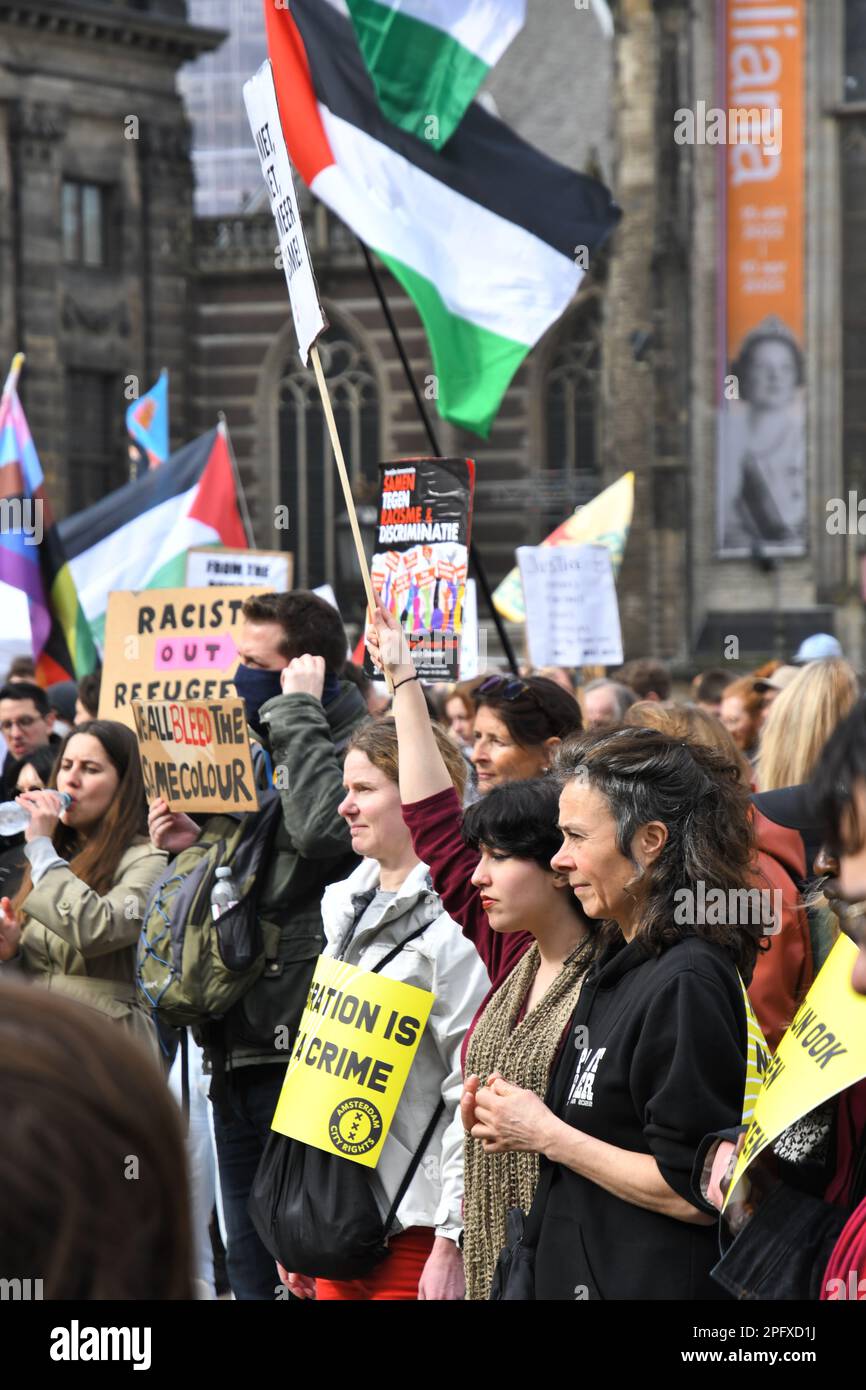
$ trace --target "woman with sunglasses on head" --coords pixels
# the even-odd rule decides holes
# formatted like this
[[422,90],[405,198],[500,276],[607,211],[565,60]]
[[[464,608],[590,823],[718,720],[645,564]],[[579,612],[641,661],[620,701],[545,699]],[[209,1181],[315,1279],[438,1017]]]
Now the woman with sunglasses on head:
[[[592,951],[591,923],[549,864],[562,842],[557,828],[558,792],[552,781],[540,776],[565,734],[581,726],[577,703],[551,681],[494,676],[475,690],[479,758],[491,774],[483,796],[464,816],[435,741],[422,691],[395,620],[380,608],[366,638],[374,661],[388,670],[395,688],[393,707],[399,743],[399,782],[404,815],[417,856],[429,866],[435,889],[486,965],[492,985],[468,1032],[462,1055],[469,1092],[496,1070],[542,1096],[564,1039]],[[539,1173],[535,1154],[491,1154],[467,1137],[465,1149],[464,1264],[468,1299],[487,1299],[498,1253],[505,1241],[507,1210],[531,1203]]]

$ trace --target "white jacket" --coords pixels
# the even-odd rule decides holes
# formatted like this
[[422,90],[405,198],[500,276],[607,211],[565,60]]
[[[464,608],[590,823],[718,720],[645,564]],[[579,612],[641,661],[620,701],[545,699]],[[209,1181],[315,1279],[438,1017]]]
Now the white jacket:
[[395,946],[427,921],[428,929],[405,947],[380,973],[432,992],[436,997],[376,1168],[371,1173],[374,1193],[384,1219],[441,1095],[446,1107],[397,1213],[399,1228],[434,1227],[436,1234],[456,1241],[462,1229],[463,1165],[463,1129],[458,1106],[462,1089],[461,1044],[490,983],[488,974],[473,945],[465,939],[458,924],[444,910],[424,864],[415,865],[392,901],[353,938],[345,954],[341,947],[363,903],[356,900],[364,894],[371,898],[379,886],[379,863],[366,858],[347,879],[327,886],[321,903],[328,956],[340,956],[361,969],[371,969]]

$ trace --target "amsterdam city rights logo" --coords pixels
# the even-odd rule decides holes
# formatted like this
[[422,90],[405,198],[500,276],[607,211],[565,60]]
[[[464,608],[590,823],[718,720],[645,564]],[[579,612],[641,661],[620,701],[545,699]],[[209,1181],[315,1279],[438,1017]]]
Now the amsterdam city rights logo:
[[336,1150],[344,1155],[354,1157],[368,1153],[378,1143],[383,1131],[382,1118],[377,1108],[364,1098],[351,1098],[341,1102],[332,1113],[329,1122],[329,1137]]

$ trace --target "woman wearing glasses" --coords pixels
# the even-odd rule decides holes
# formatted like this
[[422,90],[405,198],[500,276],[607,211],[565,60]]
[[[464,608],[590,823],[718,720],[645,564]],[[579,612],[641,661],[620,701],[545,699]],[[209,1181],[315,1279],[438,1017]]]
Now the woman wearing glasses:
[[166,854],[153,848],[146,834],[146,804],[136,741],[131,731],[118,722],[95,720],[76,727],[61,744],[52,783],[72,801],[61,814],[57,795],[51,790],[26,791],[17,799],[32,817],[25,831],[27,868],[14,900],[0,897],[0,961],[3,971],[16,971],[80,1001],[119,1022],[151,1046],[157,1045],[153,1025],[136,1003],[134,980],[135,959],[143,906],[152,885],[165,868]]
[[[470,1093],[495,1070],[542,1096],[561,1047],[592,952],[591,926],[577,901],[549,865],[559,846],[557,788],[542,775],[564,736],[581,728],[578,703],[552,681],[494,676],[476,688],[475,760],[483,796],[464,816],[436,742],[421,688],[395,619],[381,608],[366,639],[374,661],[388,669],[395,687],[393,710],[398,735],[400,793],[416,856],[427,864],[443,905],[478,951],[493,983],[464,1041],[462,1061]],[[530,1205],[539,1174],[536,1154],[492,1154],[467,1136],[465,1147],[464,1264],[468,1299],[487,1299],[498,1252],[505,1243],[507,1210]]]

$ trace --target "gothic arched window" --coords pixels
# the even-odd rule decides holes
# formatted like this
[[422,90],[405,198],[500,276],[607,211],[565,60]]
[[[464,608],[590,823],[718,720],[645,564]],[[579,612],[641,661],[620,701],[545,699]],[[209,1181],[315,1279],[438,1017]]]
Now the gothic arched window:
[[[352,545],[346,508],[314,374],[295,359],[280,380],[278,389],[280,480],[279,501],[289,506],[291,543],[295,553],[294,586],[313,587],[329,582],[347,605],[347,618],[362,586]],[[362,520],[370,520],[364,509],[375,503],[381,454],[379,389],[373,363],[349,332],[334,324],[319,341],[318,347],[353,492]]]
[[542,454],[539,491],[543,522],[552,530],[578,505],[590,500],[600,488],[599,429],[599,400],[601,359],[598,305],[591,300],[585,307],[570,316],[549,357],[544,386],[544,428],[545,446]]

